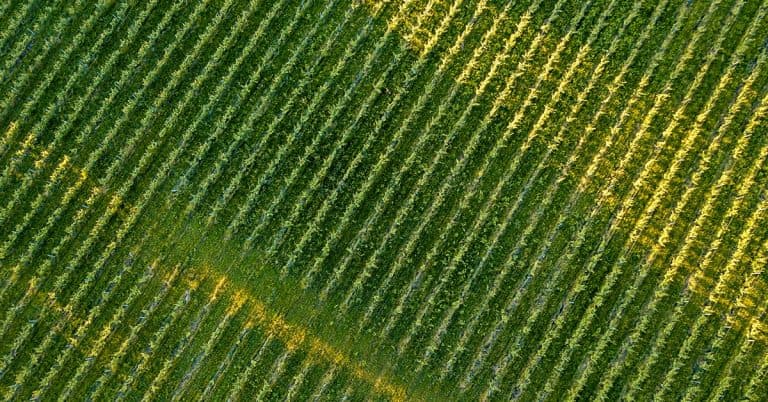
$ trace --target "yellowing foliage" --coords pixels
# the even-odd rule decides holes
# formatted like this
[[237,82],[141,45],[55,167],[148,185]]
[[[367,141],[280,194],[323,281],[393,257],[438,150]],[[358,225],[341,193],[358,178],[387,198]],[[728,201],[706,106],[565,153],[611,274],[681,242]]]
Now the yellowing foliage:
[[[280,340],[289,351],[299,349],[307,351],[309,361],[324,361],[348,369],[353,376],[372,385],[373,389],[379,394],[387,396],[391,401],[405,401],[407,396],[405,389],[384,376],[375,374],[360,364],[352,360],[341,351],[307,331],[306,328],[288,322],[279,314],[269,311],[268,307],[243,289],[235,288],[232,293],[226,295],[231,303],[227,311],[238,310],[246,303],[250,306],[250,315],[244,326],[248,328],[256,325],[260,327],[270,335]],[[214,278],[216,285],[209,297],[212,301],[221,296],[223,291],[231,284],[225,276]],[[188,286],[195,286],[199,284],[190,282]],[[205,272],[214,272],[210,269]]]

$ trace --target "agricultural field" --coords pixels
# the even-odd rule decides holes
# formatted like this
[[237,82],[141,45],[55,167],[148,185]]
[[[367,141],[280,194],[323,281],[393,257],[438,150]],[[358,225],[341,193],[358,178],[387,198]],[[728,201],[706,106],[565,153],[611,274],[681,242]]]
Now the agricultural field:
[[728,0],[143,0],[5,0],[0,3],[0,400],[380,400],[403,401],[527,400],[768,400],[768,1]]

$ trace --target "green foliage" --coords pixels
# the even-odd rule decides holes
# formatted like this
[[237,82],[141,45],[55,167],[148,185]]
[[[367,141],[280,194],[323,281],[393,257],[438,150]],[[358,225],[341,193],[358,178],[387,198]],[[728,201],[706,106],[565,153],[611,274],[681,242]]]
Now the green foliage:
[[760,398],[765,394],[768,348],[765,263],[768,258],[766,185],[768,95],[768,6],[744,0],[688,1],[507,1],[209,0],[196,2],[74,1],[0,3],[0,298],[0,394],[5,399],[246,399],[543,400],[644,399],[681,400]]

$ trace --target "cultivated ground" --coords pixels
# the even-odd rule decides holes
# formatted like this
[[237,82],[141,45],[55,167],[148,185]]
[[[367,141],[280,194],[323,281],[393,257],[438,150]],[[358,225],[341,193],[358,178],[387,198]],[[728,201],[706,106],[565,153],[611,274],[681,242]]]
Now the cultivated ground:
[[177,0],[11,0],[0,2],[0,397],[9,400],[512,400],[764,400],[768,392],[768,131],[768,2],[740,0],[528,0],[391,0]]

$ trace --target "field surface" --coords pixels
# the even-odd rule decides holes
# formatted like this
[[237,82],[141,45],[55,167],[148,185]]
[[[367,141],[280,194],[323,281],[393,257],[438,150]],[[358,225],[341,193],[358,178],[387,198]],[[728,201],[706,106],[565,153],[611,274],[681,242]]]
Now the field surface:
[[380,400],[403,401],[498,400],[767,400],[768,376],[768,2],[747,0],[250,0],[0,0],[0,400]]

